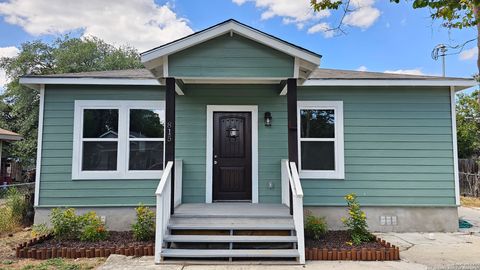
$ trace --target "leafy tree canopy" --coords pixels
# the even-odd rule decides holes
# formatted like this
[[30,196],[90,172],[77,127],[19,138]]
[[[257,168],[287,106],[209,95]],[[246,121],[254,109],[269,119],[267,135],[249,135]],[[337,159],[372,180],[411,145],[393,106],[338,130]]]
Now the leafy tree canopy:
[[[472,27],[477,25],[477,20],[476,16],[477,8],[480,4],[480,0],[415,0],[411,1],[407,1],[412,3],[412,7],[416,9],[419,8],[431,8],[431,15],[432,19],[441,19],[445,21],[444,26],[454,28]],[[314,10],[317,11],[328,9],[338,9],[343,6],[345,11],[348,11],[348,6],[352,0],[311,0],[311,4]],[[389,0],[393,3],[400,3],[401,0]]]
[[39,92],[19,84],[19,77],[25,75],[39,75],[93,71],[128,69],[142,67],[137,50],[131,47],[125,46],[116,47],[106,43],[97,37],[81,38],[74,38],[66,36],[49,43],[38,41],[26,42],[21,45],[20,52],[16,57],[0,58],[0,68],[4,69],[10,81],[6,86],[4,93],[0,97],[0,127],[14,131],[22,135],[24,140],[9,144],[5,150],[10,155],[17,158],[25,166],[33,165],[36,155],[36,149],[39,97]]
[[479,93],[478,90],[470,95],[460,94],[458,98],[456,107],[457,113],[456,117],[457,121],[457,129],[458,153],[460,158],[468,158],[480,155],[480,105],[477,101]]

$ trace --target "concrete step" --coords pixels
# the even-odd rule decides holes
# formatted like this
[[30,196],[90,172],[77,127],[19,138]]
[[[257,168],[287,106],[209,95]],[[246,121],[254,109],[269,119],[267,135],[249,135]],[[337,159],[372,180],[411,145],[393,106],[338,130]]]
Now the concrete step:
[[262,236],[240,235],[168,235],[164,238],[166,242],[173,242],[196,243],[253,243],[297,243],[297,236]]
[[226,218],[221,218],[217,217],[213,218],[194,218],[176,217],[172,217],[167,228],[175,230],[294,230],[294,225],[293,218],[290,217],[286,218],[234,218],[230,217]]
[[299,257],[298,250],[294,249],[250,249],[234,249],[230,250],[224,249],[205,249],[201,250],[195,249],[164,249],[160,255],[167,258],[295,258]]

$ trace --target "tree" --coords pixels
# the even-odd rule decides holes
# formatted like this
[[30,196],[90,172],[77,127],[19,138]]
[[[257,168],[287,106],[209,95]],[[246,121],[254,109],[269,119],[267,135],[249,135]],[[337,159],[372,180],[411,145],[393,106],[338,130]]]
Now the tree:
[[25,75],[40,75],[75,72],[97,71],[136,68],[142,67],[138,53],[134,48],[126,46],[116,47],[106,43],[97,37],[83,38],[73,38],[66,36],[49,43],[37,41],[23,43],[19,54],[15,57],[5,58],[0,58],[0,68],[4,69],[10,81],[6,86],[5,92],[0,97],[0,127],[14,131],[22,135],[24,139],[8,145],[5,150],[12,156],[17,158],[23,166],[30,166],[34,163],[36,155],[36,148],[38,117],[39,92],[19,84],[19,77]]
[[460,158],[468,158],[480,155],[480,105],[476,101],[480,92],[480,91],[476,91],[469,95],[465,94],[459,95],[456,107],[457,115],[456,114],[457,127],[458,154]]

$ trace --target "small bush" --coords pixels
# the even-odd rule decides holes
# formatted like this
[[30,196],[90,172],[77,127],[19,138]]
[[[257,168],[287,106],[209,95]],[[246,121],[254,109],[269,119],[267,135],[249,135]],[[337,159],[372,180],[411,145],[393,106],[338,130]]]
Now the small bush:
[[53,228],[53,232],[56,239],[63,240],[73,240],[77,239],[80,233],[82,226],[82,222],[81,217],[77,216],[73,208],[69,208],[64,210],[58,208],[54,208],[51,213],[51,221]]
[[324,217],[317,217],[313,215],[309,214],[308,214],[306,218],[305,231],[307,235],[307,236],[311,237],[316,240],[318,240],[328,232],[328,227]]
[[6,196],[6,207],[11,209],[12,218],[19,224],[21,223],[26,213],[27,209],[27,205],[24,194],[23,194],[15,188],[11,188],[7,191]]
[[35,224],[32,226],[31,235],[33,237],[37,237],[49,234],[50,232],[51,234],[51,229],[44,223],[40,224]]
[[13,231],[16,227],[20,226],[23,220],[27,210],[27,203],[25,199],[24,194],[19,191],[15,188],[9,188],[5,193],[5,205],[0,207],[0,233]]
[[368,230],[368,226],[366,222],[366,214],[360,209],[360,205],[357,200],[357,197],[355,193],[352,193],[345,196],[347,202],[349,217],[347,218],[342,218],[342,222],[347,226],[351,236],[353,244],[358,245],[364,242],[369,242],[373,240],[373,236]]
[[104,240],[108,237],[108,232],[105,227],[105,226],[101,220],[93,210],[81,216],[81,224],[82,226],[80,234],[80,241],[87,241],[92,242]]
[[138,241],[146,241],[154,239],[155,233],[155,213],[147,207],[142,205],[136,208],[136,213],[137,219],[136,223],[132,224],[132,230],[134,238]]

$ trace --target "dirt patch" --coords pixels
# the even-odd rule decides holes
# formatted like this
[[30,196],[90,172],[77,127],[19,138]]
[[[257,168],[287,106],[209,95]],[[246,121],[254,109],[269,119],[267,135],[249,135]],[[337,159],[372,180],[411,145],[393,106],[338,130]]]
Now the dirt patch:
[[32,270],[49,270],[70,269],[79,270],[96,269],[100,266],[105,262],[106,258],[96,258],[68,259],[62,259],[58,258],[45,261],[35,260],[31,259],[13,260],[6,260],[0,261],[0,270],[8,269],[11,270],[25,269]]
[[382,245],[374,240],[370,242],[363,243],[359,245],[350,245],[346,243],[351,241],[350,234],[346,231],[330,231],[320,239],[316,240],[309,238],[305,238],[305,246],[308,248],[321,248],[334,249],[332,248],[339,249],[350,249],[353,247],[358,249],[365,248],[377,248],[379,249],[383,247]]
[[15,251],[12,250],[18,245],[22,243],[31,239],[31,231],[28,229],[17,228],[14,232],[2,234],[0,236],[0,262],[4,260],[8,260],[15,259]]
[[465,197],[463,196],[459,199],[461,200],[461,204],[462,206],[471,207],[480,207],[480,198],[472,197]]
[[108,239],[104,241],[92,242],[85,242],[74,240],[75,241],[50,239],[38,244],[37,244],[32,247],[37,248],[95,248],[99,248],[106,247],[104,248],[117,247],[138,246],[143,245],[154,244],[154,241],[136,241],[133,236],[132,232],[120,232],[110,231],[109,234]]

